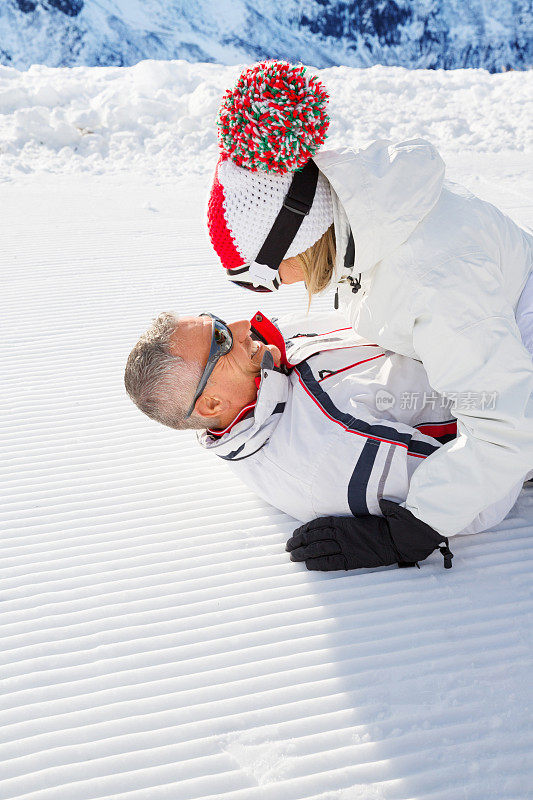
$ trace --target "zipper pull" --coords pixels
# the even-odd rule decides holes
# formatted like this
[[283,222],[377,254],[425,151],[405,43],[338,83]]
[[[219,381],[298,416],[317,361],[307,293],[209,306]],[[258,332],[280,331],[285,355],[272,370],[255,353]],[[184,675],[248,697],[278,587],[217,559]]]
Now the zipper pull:
[[334,308],[337,310],[339,308],[339,304],[338,289],[337,289],[335,293],[334,302]]
[[360,290],[361,286],[360,280],[361,276],[361,274],[359,274],[358,278],[354,279],[351,275],[348,279],[350,283],[352,291],[352,293],[356,293]]
[[439,549],[444,559],[444,569],[448,569],[452,568],[452,564],[453,554],[450,550],[448,545],[448,541],[446,538],[445,544],[440,546]]

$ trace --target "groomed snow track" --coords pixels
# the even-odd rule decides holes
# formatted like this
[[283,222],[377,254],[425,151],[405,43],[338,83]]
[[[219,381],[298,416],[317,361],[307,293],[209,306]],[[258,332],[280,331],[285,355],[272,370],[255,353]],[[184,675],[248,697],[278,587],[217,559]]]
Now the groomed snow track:
[[[531,797],[531,598],[533,486],[524,491],[511,517],[494,532],[454,540],[454,570],[444,571],[438,553],[416,570],[387,569],[356,574],[313,574],[290,562],[283,548],[295,522],[262,502],[236,480],[224,463],[198,448],[193,434],[172,432],[145,419],[126,398],[121,379],[127,354],[152,317],[164,309],[195,312],[209,309],[229,318],[249,317],[259,306],[267,312],[293,310],[306,301],[296,288],[275,298],[254,296],[226,285],[207,244],[201,225],[207,177],[154,180],[149,174],[75,175],[17,172],[0,186],[2,202],[2,479],[0,586],[1,685],[0,722],[0,800],[435,800],[526,800]],[[531,163],[520,152],[506,160],[454,161],[455,175],[476,188],[482,163],[486,188],[519,219],[532,221],[519,171]]]

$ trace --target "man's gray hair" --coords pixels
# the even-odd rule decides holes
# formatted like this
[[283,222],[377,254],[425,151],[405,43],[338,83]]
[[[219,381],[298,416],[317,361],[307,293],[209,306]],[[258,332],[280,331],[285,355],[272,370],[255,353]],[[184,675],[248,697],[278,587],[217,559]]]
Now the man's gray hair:
[[127,392],[138,408],[151,418],[174,429],[205,429],[212,424],[216,425],[216,420],[207,421],[194,412],[188,419],[185,415],[190,405],[203,371],[203,366],[197,362],[187,360],[171,353],[171,343],[179,322],[179,316],[172,312],[164,312],[155,319],[149,329],[145,332],[129,355],[125,370],[124,381]]

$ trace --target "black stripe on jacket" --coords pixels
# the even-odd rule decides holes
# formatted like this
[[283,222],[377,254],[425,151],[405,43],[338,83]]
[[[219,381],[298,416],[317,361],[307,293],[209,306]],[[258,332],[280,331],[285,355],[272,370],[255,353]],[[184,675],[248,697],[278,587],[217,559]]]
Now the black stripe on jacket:
[[337,408],[331,398],[315,378],[310,367],[306,362],[301,362],[294,371],[300,376],[302,383],[325,413],[335,421],[341,423],[347,430],[377,439],[384,440],[390,443],[404,445],[413,453],[428,455],[435,451],[437,447],[424,442],[413,440],[411,433],[402,432],[390,425],[374,424],[355,418],[350,414]]
[[380,446],[383,442],[402,445],[407,447],[409,453],[426,457],[432,454],[438,447],[425,442],[413,440],[412,434],[399,431],[391,426],[379,424],[373,424],[355,418],[351,415],[338,409],[331,398],[315,378],[310,367],[306,362],[301,362],[295,370],[299,376],[303,385],[319,406],[330,418],[339,423],[347,430],[369,437],[364,445],[352,474],[348,487],[348,503],[352,514],[357,515],[369,513],[366,497],[367,488]]

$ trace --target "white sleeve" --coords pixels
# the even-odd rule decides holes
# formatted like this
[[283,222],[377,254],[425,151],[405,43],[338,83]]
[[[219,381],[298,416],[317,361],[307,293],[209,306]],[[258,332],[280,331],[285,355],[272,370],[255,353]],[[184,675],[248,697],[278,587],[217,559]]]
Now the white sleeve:
[[[426,368],[430,384],[437,391],[456,399],[455,414],[458,420],[458,437],[426,459],[413,476],[405,507],[443,535],[471,532],[488,521],[492,525],[505,516],[516,500],[517,491],[533,467],[533,363],[521,340],[512,309],[506,306],[495,280],[477,280],[478,271],[484,267],[479,256],[470,263],[466,259],[449,267],[450,281],[432,286],[427,282],[418,294],[413,323],[414,349]],[[487,261],[483,275],[495,275],[494,265]],[[457,276],[462,276],[462,290],[458,288]]]
[[505,519],[515,504],[523,488],[524,484],[520,481],[503,497],[483,510],[464,530],[459,532],[464,535],[478,533],[493,528]]

